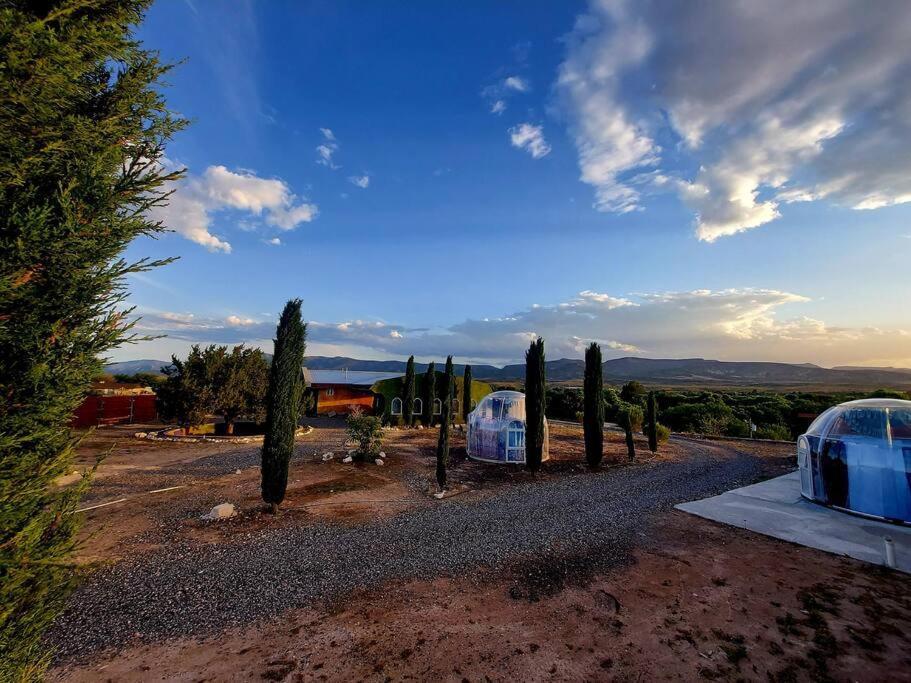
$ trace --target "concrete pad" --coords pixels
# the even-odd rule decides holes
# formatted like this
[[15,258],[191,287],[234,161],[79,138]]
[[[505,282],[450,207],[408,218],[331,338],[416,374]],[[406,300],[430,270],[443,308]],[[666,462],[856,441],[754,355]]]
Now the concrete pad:
[[709,498],[676,505],[677,509],[711,520],[724,523],[802,545],[880,565],[884,564],[884,538],[893,540],[897,569],[911,574],[911,527],[873,520],[828,508],[806,500],[800,494],[799,472],[795,472],[750,486],[740,488]]

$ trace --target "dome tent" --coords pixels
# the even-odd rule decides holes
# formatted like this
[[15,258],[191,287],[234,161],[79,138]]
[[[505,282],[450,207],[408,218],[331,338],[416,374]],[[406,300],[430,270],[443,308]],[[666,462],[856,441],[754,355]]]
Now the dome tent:
[[799,439],[797,453],[802,495],[811,500],[840,509],[887,520],[911,524],[911,401],[892,399],[865,399],[840,404],[822,413]]
[[[487,462],[525,464],[525,446],[526,418],[524,394],[514,391],[499,391],[487,395],[468,416],[467,453],[471,459]],[[545,437],[542,452],[542,461],[548,460],[548,426],[545,418]]]

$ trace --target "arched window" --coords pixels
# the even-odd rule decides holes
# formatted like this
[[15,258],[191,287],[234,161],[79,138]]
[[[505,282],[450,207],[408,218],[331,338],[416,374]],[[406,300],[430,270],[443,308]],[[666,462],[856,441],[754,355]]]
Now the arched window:
[[458,398],[452,398],[451,409],[452,413],[455,417],[460,415],[459,408],[460,404]]
[[419,417],[423,414],[423,406],[421,398],[415,398],[414,400],[412,413]]
[[391,414],[397,416],[402,414],[403,403],[401,398],[396,397],[392,399],[391,408]]
[[442,403],[440,399],[436,397],[433,404],[433,415],[441,415],[442,411]]

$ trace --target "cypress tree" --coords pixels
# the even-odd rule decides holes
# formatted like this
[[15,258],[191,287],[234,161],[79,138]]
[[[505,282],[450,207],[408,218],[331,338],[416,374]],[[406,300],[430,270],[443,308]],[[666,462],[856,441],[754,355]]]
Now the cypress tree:
[[543,339],[539,338],[530,344],[529,349],[526,353],[526,465],[533,474],[540,469],[542,460],[545,434],[544,422],[545,418],[545,397],[546,387],[544,343]]
[[162,265],[170,260],[126,262],[121,255],[135,237],[159,235],[166,227],[150,216],[150,209],[167,203],[167,185],[182,177],[161,167],[165,145],[186,122],[168,112],[160,79],[170,68],[139,42],[133,32],[150,3],[145,0],[71,3],[20,1],[3,2],[0,15],[0,371],[0,680],[40,680],[48,661],[40,636],[61,608],[77,574],[70,562],[79,516],[72,514],[89,480],[70,488],[55,487],[52,480],[71,471],[76,439],[69,428],[70,418],[101,369],[101,358],[131,338],[131,310],[124,310],[127,275]]
[[440,392],[442,403],[442,411],[440,423],[440,429],[436,454],[436,476],[438,485],[441,492],[445,490],[447,479],[447,469],[449,461],[449,434],[451,419],[451,407],[455,384],[452,356],[448,356],[445,367],[444,379]]
[[647,403],[647,428],[648,444],[651,452],[657,452],[658,448],[657,423],[657,409],[655,391],[649,392]]
[[470,365],[465,365],[463,376],[462,416],[464,421],[468,422],[468,416],[471,411],[472,379],[472,370]]
[[414,420],[414,416],[413,412],[415,396],[415,376],[414,357],[412,354],[407,361],[406,370],[404,381],[404,396],[403,415],[404,421],[407,426],[413,426]]
[[596,343],[592,342],[585,352],[585,369],[583,393],[584,409],[583,421],[586,459],[589,466],[593,468],[599,465],[603,456],[604,401],[603,394],[602,356],[600,346]]
[[266,426],[262,449],[261,486],[263,500],[271,506],[272,512],[276,513],[285,496],[290,458],[294,447],[294,438],[298,423],[301,398],[304,389],[303,366],[306,344],[306,327],[301,318],[301,299],[288,300],[278,323],[266,402]]
[[433,405],[436,397],[435,376],[435,365],[432,361],[428,366],[424,379],[424,384],[423,388],[424,392],[423,419],[426,426],[431,427],[433,420]]

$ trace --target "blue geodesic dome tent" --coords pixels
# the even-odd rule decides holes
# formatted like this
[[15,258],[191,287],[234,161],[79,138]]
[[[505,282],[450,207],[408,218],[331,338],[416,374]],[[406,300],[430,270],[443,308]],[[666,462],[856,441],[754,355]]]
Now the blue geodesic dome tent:
[[[525,395],[514,391],[498,391],[487,395],[468,416],[467,452],[469,457],[475,460],[499,463],[525,463],[526,427]],[[542,460],[549,459],[549,448],[548,427],[545,419],[545,437],[542,455]]]
[[798,439],[798,460],[802,495],[811,500],[837,508],[873,517],[911,524],[911,401],[892,399],[866,399],[840,404],[824,412],[810,426],[807,432]]

